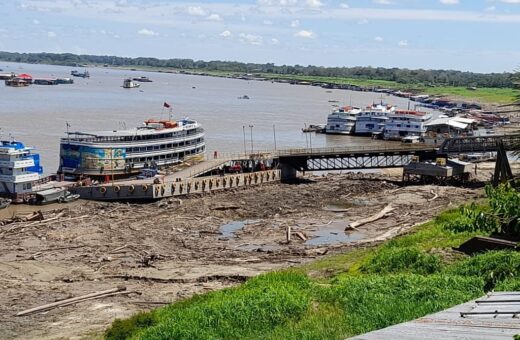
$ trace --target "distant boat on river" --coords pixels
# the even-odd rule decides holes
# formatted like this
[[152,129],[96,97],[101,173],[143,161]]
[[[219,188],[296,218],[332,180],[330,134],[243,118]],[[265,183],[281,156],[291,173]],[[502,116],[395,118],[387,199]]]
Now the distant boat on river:
[[71,75],[76,77],[89,78],[90,76],[88,71],[86,70],[82,73],[76,70],[72,70],[74,71],[71,71]]
[[141,85],[138,83],[131,80],[133,79],[130,78],[128,78],[124,80],[123,84],[123,88],[137,88]]
[[133,78],[134,81],[143,82],[152,82],[152,80],[151,80],[147,77],[145,76],[141,76],[143,77],[137,77]]

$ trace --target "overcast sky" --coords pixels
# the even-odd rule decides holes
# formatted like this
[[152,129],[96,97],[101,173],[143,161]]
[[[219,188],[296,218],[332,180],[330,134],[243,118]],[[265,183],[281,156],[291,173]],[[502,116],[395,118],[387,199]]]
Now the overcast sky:
[[371,66],[437,69],[441,68],[483,72],[508,72],[516,70],[520,65],[520,0],[255,0],[232,1],[228,0],[203,1],[131,0],[1,0],[0,12],[0,50],[14,52],[47,52],[127,56],[132,57],[145,56],[161,58],[186,58],[206,60],[232,60],[244,62],[330,66]]

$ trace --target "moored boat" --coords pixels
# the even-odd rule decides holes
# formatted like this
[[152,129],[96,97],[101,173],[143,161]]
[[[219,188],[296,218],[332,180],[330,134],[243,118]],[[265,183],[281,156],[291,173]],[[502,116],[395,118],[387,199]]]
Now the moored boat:
[[58,172],[75,177],[86,176],[110,179],[109,176],[126,177],[139,174],[143,168],[160,167],[176,164],[193,157],[202,156],[205,151],[204,130],[197,121],[186,118],[178,121],[166,120],[154,120],[150,119],[144,122],[143,126],[132,129],[94,132],[68,132],[68,136],[60,140],[60,166]]
[[372,135],[382,133],[384,129],[389,114],[395,111],[395,107],[380,104],[369,106],[360,111],[357,117],[355,127],[355,131],[356,135]]
[[33,189],[33,184],[39,180],[43,174],[43,170],[40,164],[40,159],[39,154],[33,153],[34,148],[25,146],[23,143],[14,140],[10,141],[0,141],[0,196],[12,198],[16,201],[22,201]]
[[347,106],[336,109],[328,115],[327,122],[325,129],[325,133],[330,134],[353,134],[355,130],[356,120],[359,113],[360,109],[354,107]]
[[383,133],[384,139],[391,140],[401,140],[405,137],[412,136],[424,137],[427,131],[426,122],[431,119],[431,114],[423,112],[407,110],[401,110],[397,109],[388,116]]

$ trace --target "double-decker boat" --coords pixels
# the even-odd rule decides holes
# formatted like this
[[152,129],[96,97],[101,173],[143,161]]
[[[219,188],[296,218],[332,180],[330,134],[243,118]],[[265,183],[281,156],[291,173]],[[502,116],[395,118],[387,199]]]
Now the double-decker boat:
[[353,134],[355,129],[357,116],[361,109],[347,106],[336,109],[328,115],[327,122],[325,129],[325,133],[330,134]]
[[34,183],[40,180],[43,173],[43,169],[40,165],[40,158],[39,154],[33,153],[34,147],[25,146],[22,142],[11,140],[9,141],[0,141],[0,196],[11,198],[17,200],[21,199],[27,194],[32,192]]
[[189,158],[202,156],[205,151],[204,130],[197,121],[186,118],[178,121],[168,120],[154,120],[150,119],[144,122],[143,126],[126,130],[117,130],[86,133],[82,132],[67,132],[68,136],[60,140],[60,165],[57,172],[76,177],[84,176],[95,177],[105,177],[109,176],[126,177],[140,173],[141,169],[148,168],[157,168],[179,163]]

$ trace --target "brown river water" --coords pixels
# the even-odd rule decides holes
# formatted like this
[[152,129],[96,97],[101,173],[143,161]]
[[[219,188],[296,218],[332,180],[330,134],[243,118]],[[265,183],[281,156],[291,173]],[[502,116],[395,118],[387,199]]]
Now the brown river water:
[[[168,118],[168,111],[162,107],[164,102],[171,104],[173,111],[173,119],[188,117],[198,120],[206,130],[207,155],[212,155],[214,150],[221,152],[244,152],[244,146],[249,151],[272,150],[276,141],[276,148],[325,147],[359,145],[379,142],[366,138],[317,134],[305,134],[300,130],[307,124],[326,123],[327,117],[335,105],[365,106],[380,101],[407,109],[409,104],[407,99],[370,92],[358,92],[342,90],[327,90],[319,87],[179,74],[122,70],[116,70],[99,67],[87,69],[91,78],[74,78],[74,84],[53,86],[33,85],[23,88],[8,87],[0,83],[0,138],[5,139],[12,137],[36,148],[41,155],[45,174],[50,174],[57,170],[59,159],[59,139],[66,136],[66,122],[70,123],[70,130],[83,132],[129,128],[141,125],[148,118]],[[84,68],[0,62],[0,68],[3,72],[30,73],[34,78],[57,77],[70,77],[70,71],[75,69],[82,72]],[[128,77],[148,76],[153,82],[143,82],[139,88],[127,89],[122,88],[123,80]],[[245,94],[251,99],[238,99]]]

